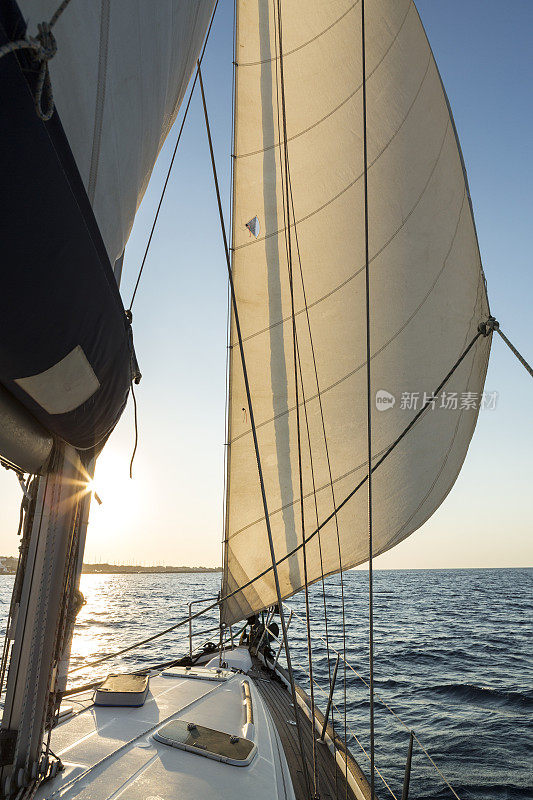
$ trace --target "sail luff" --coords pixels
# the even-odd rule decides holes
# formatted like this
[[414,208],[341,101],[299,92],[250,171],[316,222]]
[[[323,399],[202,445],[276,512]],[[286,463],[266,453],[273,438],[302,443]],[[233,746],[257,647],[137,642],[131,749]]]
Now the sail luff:
[[[370,289],[373,300],[372,327],[373,465],[391,447],[470,342],[489,311],[463,165],[439,75],[419,19],[411,1],[371,0],[367,3],[368,187],[370,203]],[[365,355],[363,184],[361,112],[361,33],[359,15],[347,0],[325,4],[311,1],[303,18],[295,0],[284,0],[283,12],[288,141],[294,208],[292,231],[299,236],[303,279],[295,284],[295,317],[316,484],[314,492],[308,452],[304,452],[304,514],[312,520],[317,502],[325,574],[339,570],[329,459],[335,498],[346,498],[368,470],[364,430],[366,414]],[[277,557],[285,560],[279,574],[285,598],[303,587],[303,564],[295,513],[299,505],[295,390],[288,376],[292,368],[292,320],[280,168],[282,155],[277,108],[279,93],[275,31],[270,2],[263,0],[254,6],[238,1],[233,228],[233,271]],[[475,424],[491,340],[481,337],[463,359],[439,397],[374,474],[375,553],[384,552],[422,525],[446,497],[461,467]],[[275,601],[268,561],[264,518],[254,474],[251,430],[246,417],[241,370],[233,355],[236,339],[232,328],[229,414],[231,459],[228,463],[226,549],[223,595],[238,591],[225,606],[226,620],[238,619]],[[361,492],[353,494],[338,513],[343,569],[367,560],[367,508]],[[321,576],[317,537],[309,548],[310,582]],[[418,398],[418,407],[409,406],[408,398]],[[316,363],[321,403],[313,370]]]

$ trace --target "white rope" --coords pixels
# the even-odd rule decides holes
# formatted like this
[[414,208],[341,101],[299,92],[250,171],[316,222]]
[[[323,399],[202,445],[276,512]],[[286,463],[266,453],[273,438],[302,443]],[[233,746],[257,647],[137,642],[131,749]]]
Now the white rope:
[[[55,55],[57,51],[57,43],[51,30],[71,0],[63,0],[49,22],[38,23],[38,32],[37,36],[8,42],[0,48],[0,58],[15,52],[23,50],[30,50],[35,60],[40,63],[39,75],[37,80],[36,91],[34,100],[36,112],[40,119],[45,122],[50,120],[54,112],[54,104],[52,88],[49,74],[48,63]],[[42,106],[44,97],[45,107]]]

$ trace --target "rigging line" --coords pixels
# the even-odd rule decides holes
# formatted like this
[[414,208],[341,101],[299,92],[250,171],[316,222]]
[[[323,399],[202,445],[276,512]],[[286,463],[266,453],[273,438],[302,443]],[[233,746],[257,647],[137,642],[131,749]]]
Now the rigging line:
[[531,377],[533,377],[533,369],[519,352],[513,345],[507,337],[501,330],[497,322],[494,326],[494,328],[513,353],[522,364]]
[[[217,607],[219,603],[230,599],[241,592],[272,571],[277,575],[277,567],[297,552],[302,546],[298,546],[242,585],[228,594],[223,596],[219,600],[163,630],[122,650],[101,659],[99,663],[108,659],[149,643],[173,631]],[[396,447],[412,428],[431,404],[429,399],[421,408],[394,442],[372,468],[373,473]],[[334,519],[339,510],[341,510],[364,484],[368,478],[366,476],[341,502],[327,518],[310,534],[306,538],[307,543],[329,522]],[[433,395],[437,395],[466,357],[482,334],[479,330],[469,344],[433,393]],[[79,667],[70,672],[75,672],[85,667]],[[286,646],[286,634],[283,639]]]
[[[424,746],[411,728],[407,725],[387,702],[379,694],[375,692],[375,696],[378,700],[398,721],[407,732],[412,733],[414,738],[428,759],[456,798],[459,798],[455,791]],[[368,687],[369,685],[365,679],[350,663],[346,662],[347,667]],[[286,604],[296,618],[300,619],[300,614]],[[343,659],[342,654],[334,648],[331,648]],[[357,739],[352,730],[352,735]],[[318,636],[324,641],[324,637]],[[376,767],[376,772],[379,772]]]
[[[349,727],[350,733],[368,760],[370,760],[370,756],[351,727]],[[376,772],[394,799],[395,800],[399,800],[378,768],[376,766]],[[314,679],[314,682],[318,690],[328,699],[329,695],[318,681]],[[334,707],[340,714],[340,711],[336,703],[332,700],[332,711]],[[305,671],[301,664],[295,661],[296,666]],[[348,752],[347,747],[345,752]]]
[[[238,338],[242,369],[253,439],[266,526],[275,585],[284,642],[293,703],[297,708],[297,700],[285,618],[283,610],[281,590],[270,520],[256,428],[245,356],[232,271],[217,173],[201,70],[198,62],[198,74],[201,92],[214,181],[219,213],[229,282],[231,293],[233,315]],[[306,766],[301,727],[297,719],[297,730],[302,762],[308,797],[310,796],[309,785],[309,779]]]
[[361,0],[361,16],[362,104],[364,180],[363,179],[364,202],[365,275],[366,342],[367,424],[367,447],[368,469],[367,479],[368,499],[368,542],[369,550],[368,569],[369,603],[369,688],[370,710],[370,770],[371,796],[373,800],[375,787],[375,740],[374,699],[374,632],[373,609],[373,508],[372,485],[372,417],[371,394],[371,356],[370,295],[369,218],[368,183],[367,103],[366,84],[366,47],[365,24],[365,0]]
[[[142,275],[162,204],[166,191],[185,124],[191,103],[198,76],[198,68],[196,69],[193,81],[175,145],[166,176],[149,236],[137,278],[129,305],[128,311],[131,311]],[[204,42],[202,50],[197,63],[201,64],[204,56],[213,23],[219,0],[216,0]]]
[[130,461],[129,472],[129,476],[131,480],[133,477],[133,464],[137,449],[138,445],[138,418],[137,403],[133,386],[133,381],[131,384],[131,392],[133,401],[134,411],[134,445]]
[[[223,507],[222,568],[220,591],[221,596],[229,578],[228,563],[228,521],[229,499],[229,473],[231,450],[230,396],[231,392],[230,379],[231,363],[233,354],[231,344],[231,292],[228,284],[227,293],[226,348],[225,397],[225,427],[223,492],[222,501]],[[237,0],[233,1],[233,55],[232,88],[231,139],[230,199],[229,220],[231,235],[231,248],[233,248],[234,238],[234,211],[235,161],[234,157],[236,132],[235,119],[237,66],[236,61],[237,33]]]
[[[335,522],[339,563],[339,577],[341,593],[343,652],[346,656],[346,628],[344,586],[339,524],[336,510],[336,499],[325,422],[314,344],[312,335],[310,319],[304,280],[297,225],[295,220],[294,231],[301,279],[303,299],[313,363],[324,443],[331,491],[333,508],[335,512]],[[291,177],[290,172],[288,177],[293,217],[296,221],[295,216]],[[347,745],[347,726],[346,705],[345,703],[344,722],[344,744]],[[347,682],[346,667],[343,661],[343,684],[345,699]],[[321,561],[322,581],[324,585],[324,580],[320,534],[318,533]],[[313,482],[313,490],[315,494],[315,508],[316,506],[316,490]],[[328,653],[328,668],[330,671],[329,658],[329,650]],[[325,618],[327,636],[327,614]],[[317,529],[320,527],[317,518]],[[335,780],[338,775],[335,771]]]
[[[372,473],[380,466],[409,432],[431,404],[432,400],[428,399],[406,427],[372,467]],[[306,543],[316,536],[322,528],[330,522],[335,516],[349,501],[366,482],[368,476],[365,476],[334,509],[332,513],[325,518],[315,530],[306,537]],[[473,347],[482,334],[479,330],[433,393],[436,396],[442,389]],[[274,568],[269,566],[228,595],[222,597],[221,601],[229,599],[262,578]],[[278,560],[277,565],[283,563],[301,549],[301,543],[287,553]]]
[[[277,41],[279,52],[279,69],[283,138],[283,147],[285,174],[284,199],[284,211],[286,215],[286,226],[288,265],[292,326],[294,376],[296,413],[298,465],[302,543],[303,568],[304,572],[304,587],[306,614],[306,627],[312,716],[311,725],[314,796],[318,797],[319,790],[316,745],[316,738],[314,734],[314,720],[315,708],[312,653],[307,558],[307,549],[305,543],[305,527],[303,481],[300,416],[299,409],[299,392],[297,354],[297,337],[295,313],[291,231],[290,227],[289,180],[290,168],[287,138],[287,130],[284,73],[281,0],[277,0],[277,13],[278,31]],[[279,109],[278,111],[278,130],[279,128]],[[302,396],[304,390],[302,381]]]
[[[303,404],[307,433],[311,473],[315,511],[316,524],[319,525],[319,518],[315,477],[310,432],[307,409],[308,400],[306,398],[305,393],[301,359],[298,344],[298,338],[296,334],[296,350],[299,370]],[[303,293],[304,303],[304,310],[306,311],[309,331],[309,335],[316,375],[316,362],[309,321],[308,309],[303,276],[301,256],[300,252],[297,227],[295,222],[294,227],[295,239]],[[330,684],[331,684],[331,665],[329,662],[329,643],[326,596],[325,591],[323,560],[321,537],[319,532],[318,540],[321,570],[322,592],[323,599],[326,636],[328,643],[328,668]],[[295,220],[294,203],[290,170],[290,164],[287,176],[287,185],[290,195],[292,215]],[[276,95],[278,95],[278,87],[276,82]],[[281,170],[282,182],[283,184],[283,173]],[[291,271],[292,269],[292,256],[291,258]]]
[[223,457],[223,484],[222,507],[222,568],[220,588],[221,595],[224,585],[227,581],[227,516],[228,486],[228,473],[230,440],[229,423],[229,383],[230,361],[230,343],[231,329],[230,324],[231,320],[230,313],[230,295],[228,288],[227,299],[226,326],[226,352],[225,375],[225,399],[224,422],[224,433],[225,435]]
[[[316,489],[310,430],[307,409],[307,404],[303,388],[303,376],[299,348],[297,348],[298,361],[300,380],[302,386],[303,404],[309,452],[311,479],[312,479],[315,513],[316,525],[319,526],[319,518]],[[328,678],[330,690],[332,692],[332,676],[330,658],[329,633],[326,597],[322,545],[320,532],[317,537],[319,550],[321,577],[321,584],[326,638],[325,638],[327,654]],[[337,772],[338,766],[335,760],[335,795],[338,796],[337,777]],[[332,712],[331,719],[332,730],[335,732],[335,722],[334,715]]]

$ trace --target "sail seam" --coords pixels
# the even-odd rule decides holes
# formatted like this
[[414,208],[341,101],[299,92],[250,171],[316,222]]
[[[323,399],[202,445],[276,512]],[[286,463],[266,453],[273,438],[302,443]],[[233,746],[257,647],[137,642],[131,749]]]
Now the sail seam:
[[[322,37],[326,33],[336,26],[340,22],[357,6],[360,0],[356,0],[345,12],[327,27],[310,39],[293,49],[283,53],[283,59],[303,49],[310,44]],[[259,66],[263,64],[270,63],[279,60],[279,56],[277,55],[268,59],[263,59],[251,62],[239,62],[237,66],[242,67],[255,66]]]
[[[361,463],[339,476],[333,479],[332,483],[337,484],[366,467],[368,463],[367,458]],[[249,523],[231,534],[230,539],[232,539],[243,532],[265,520],[263,516]],[[290,503],[269,511],[269,516],[271,517],[282,512],[287,508],[294,505],[300,501],[300,498],[296,498]],[[396,437],[391,444],[387,445],[380,450],[374,453],[372,457],[373,462],[385,455],[397,438]],[[316,489],[316,493],[322,492],[330,486],[329,481]],[[312,495],[312,491],[304,495],[304,499],[309,499]]]
[[[349,102],[362,88],[362,84],[359,84],[344,100],[323,117],[308,127],[288,138],[286,142],[290,142],[304,135],[318,126],[333,115]],[[411,3],[403,20],[397,32],[391,41],[387,49],[380,60],[369,74],[367,78],[368,81],[380,67],[397,40],[409,13],[412,3]],[[241,159],[260,154],[279,147],[279,143],[275,143],[269,146],[245,153],[235,154],[235,158]],[[431,61],[431,52],[428,45],[429,57],[429,61]]]
[[[412,209],[392,235],[374,254],[370,260],[370,263],[380,256],[406,224],[418,206],[428,187],[439,160],[437,160],[425,186]],[[344,280],[328,292],[312,302],[307,304],[307,308],[313,308],[323,301],[327,299],[346,286],[365,270],[363,265]],[[249,334],[243,338],[243,342],[246,342],[269,331],[279,325],[283,325],[291,319],[289,316],[272,323],[267,327]],[[295,313],[298,316],[306,311],[304,307]],[[231,343],[230,347],[236,346]],[[442,146],[439,156],[442,150]]]
[[[448,123],[437,159],[425,185],[422,191],[411,210],[403,220],[401,225],[396,229],[392,235],[370,259],[370,264],[382,254],[398,234],[405,226],[421,201],[430,183],[441,156],[449,127]],[[334,294],[342,289],[364,271],[364,264],[342,282],[325,294],[318,298],[307,306],[309,309],[314,307]],[[244,342],[269,331],[274,327],[281,325],[290,320],[290,315],[267,327],[253,333],[243,338]],[[303,313],[305,309],[301,309],[295,312],[297,316]],[[295,225],[300,224],[295,221]]]
[[94,125],[92,151],[88,187],[87,193],[92,206],[94,202],[100,155],[103,123],[106,90],[108,53],[110,21],[110,0],[101,0],[100,32],[97,86]]
[[[430,404],[429,399],[412,419],[393,443],[372,468],[373,473],[396,448],[399,443],[415,428]],[[306,543],[313,539],[354,496],[365,483],[367,479],[366,475],[348,494],[339,504],[333,512],[325,518],[318,528],[313,531],[306,539]],[[482,334],[478,331],[467,347],[458,358],[450,370],[432,394],[437,395],[443,388],[475,344]],[[244,591],[251,585],[265,576],[273,569],[272,564],[246,583],[232,594],[237,594]],[[301,544],[287,553],[276,562],[277,567],[299,551]],[[355,566],[365,561],[367,557],[348,566]],[[228,600],[232,595],[221,597],[221,602]],[[376,555],[389,549],[388,546],[378,551]],[[331,572],[337,572],[336,568],[332,568]],[[269,512],[269,519],[273,513]]]
[[[371,356],[371,361],[382,353],[405,329],[415,317],[430,297],[433,291],[445,269],[456,238],[463,212],[466,193],[464,193],[459,215],[450,245],[442,266],[435,278],[433,283],[423,299],[399,329],[376,351]],[[335,388],[361,370],[367,364],[366,359],[348,373],[341,377],[336,381],[308,398],[307,403]],[[295,410],[296,406],[291,406],[287,410],[256,424],[256,429],[269,424],[281,417],[290,414]],[[231,444],[249,435],[250,429],[232,438]]]
[[[405,116],[397,129],[384,147],[368,165],[369,169],[374,166],[386,151],[395,138],[401,130],[408,119],[423,87],[431,65],[431,60],[429,58],[424,75],[413,100]],[[317,214],[336,201],[354,186],[363,177],[364,173],[362,172],[343,188],[334,196],[317,208],[311,211],[299,220],[293,222],[292,227],[297,224],[301,224]],[[235,247],[234,250],[239,250],[259,243],[274,236],[276,236],[284,232],[284,226],[263,236],[241,244]],[[446,131],[451,123],[448,117]]]
[[[463,408],[460,412],[453,436],[434,481],[417,507],[408,519],[396,533],[388,546],[389,549],[397,544],[405,538],[402,534],[425,504],[435,488],[449,458],[451,451],[456,440],[460,425],[465,413]],[[470,385],[472,374],[476,360],[476,350],[474,350],[467,386]],[[449,493],[456,479],[454,478],[445,496]],[[474,427],[479,413],[478,408],[474,422]]]
[[[331,483],[336,484],[344,480],[351,475],[366,467],[367,463],[366,459],[362,463],[346,472],[342,475],[324,484],[317,488],[315,493],[318,494],[331,486]],[[238,535],[264,521],[264,517],[261,517],[232,533],[230,537],[230,541]],[[290,507],[296,505],[300,500],[299,496],[291,502],[277,508],[269,512],[270,517],[280,513]],[[373,460],[386,453],[390,446],[389,445],[373,455]],[[304,495],[304,500],[308,499],[313,495],[313,491]]]

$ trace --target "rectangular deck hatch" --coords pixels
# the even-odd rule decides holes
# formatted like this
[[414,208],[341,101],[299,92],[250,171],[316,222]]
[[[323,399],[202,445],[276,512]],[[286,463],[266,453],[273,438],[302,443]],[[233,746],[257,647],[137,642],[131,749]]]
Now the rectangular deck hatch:
[[149,678],[147,674],[135,675],[128,674],[118,675],[113,674],[108,676],[102,685],[97,689],[94,701],[95,705],[104,706],[129,706],[138,707],[144,704],[148,692],[149,684]]
[[237,766],[247,766],[253,759],[257,750],[255,743],[251,740],[226,733],[182,720],[173,720],[154,733],[154,738],[158,741],[170,746],[225,763]]

